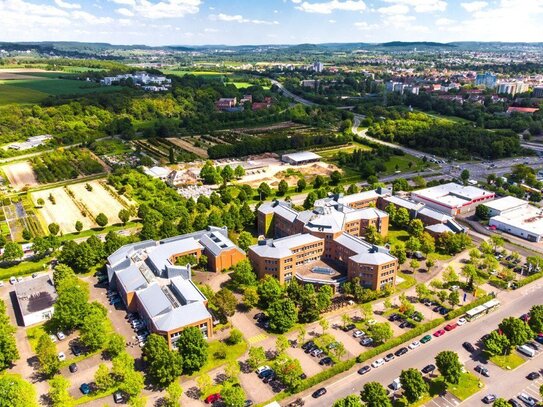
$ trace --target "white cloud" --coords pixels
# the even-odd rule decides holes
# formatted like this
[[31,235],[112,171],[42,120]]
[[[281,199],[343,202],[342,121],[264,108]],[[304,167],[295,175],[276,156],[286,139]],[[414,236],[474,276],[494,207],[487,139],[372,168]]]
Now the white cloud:
[[471,13],[479,11],[486,7],[489,4],[485,1],[472,1],[474,2],[464,3],[460,3],[460,4],[467,12]]
[[386,7],[382,7],[376,10],[380,13],[385,15],[406,14],[409,12],[409,7],[403,4],[397,4],[390,6]]
[[423,13],[437,11],[445,11],[447,7],[447,2],[443,0],[382,0],[388,3],[401,4],[412,7],[415,11],[419,13]]
[[363,21],[359,22],[354,23],[354,25],[357,29],[365,31],[367,31],[379,28],[380,27],[376,24],[368,24],[367,22]]
[[134,15],[134,13],[130,10],[127,8],[120,8],[115,10],[117,13],[127,17],[133,17]]
[[83,22],[90,25],[105,24],[111,24],[114,20],[109,17],[99,17],[87,12],[83,11],[73,11],[70,16],[75,19]]
[[214,21],[232,22],[243,23],[247,23],[263,25],[277,25],[280,23],[277,21],[270,21],[266,20],[250,19],[246,18],[241,15],[232,15],[221,13],[214,15],[210,15],[209,18]]
[[219,30],[214,28],[206,28],[205,27],[204,32],[209,33],[214,33],[219,32]]
[[72,3],[66,2],[62,0],[54,0],[54,3],[59,7],[67,9],[81,9],[81,5],[76,3]]
[[455,23],[456,23],[456,21],[448,18],[440,18],[436,20],[435,23],[438,26],[449,26]]
[[124,5],[134,6],[136,5],[136,1],[134,0],[112,0],[114,3]]
[[327,21],[330,22],[328,23],[334,24],[338,21],[335,21],[337,20],[331,19]]
[[130,7],[130,11],[135,15],[145,18],[151,19],[170,18],[179,18],[189,14],[194,14],[198,13],[203,0],[165,0],[154,3],[148,0],[112,0],[114,3],[124,5]]
[[331,0],[331,1],[316,3],[311,3],[307,1],[302,2],[298,1],[293,1],[294,3],[301,4],[295,8],[299,10],[310,13],[326,14],[330,14],[335,11],[358,11],[363,12],[366,8],[366,4],[361,0]]

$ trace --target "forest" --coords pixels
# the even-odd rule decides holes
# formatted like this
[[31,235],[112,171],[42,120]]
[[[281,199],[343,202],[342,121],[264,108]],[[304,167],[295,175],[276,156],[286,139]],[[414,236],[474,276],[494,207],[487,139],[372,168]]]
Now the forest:
[[404,113],[400,119],[387,119],[383,121],[373,123],[368,130],[367,135],[383,140],[397,143],[436,155],[458,159],[468,159],[474,156],[491,159],[508,157],[518,154],[522,151],[519,139],[516,133],[510,130],[491,131],[475,127],[471,124],[460,124],[441,119],[435,119],[420,113]]

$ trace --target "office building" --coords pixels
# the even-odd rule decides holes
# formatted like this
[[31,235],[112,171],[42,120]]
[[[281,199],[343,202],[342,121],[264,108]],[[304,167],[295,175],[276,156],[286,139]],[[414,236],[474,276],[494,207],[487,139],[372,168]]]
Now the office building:
[[475,81],[475,85],[478,86],[483,86],[487,88],[492,89],[496,87],[497,81],[497,77],[496,75],[489,72],[487,72],[483,74],[477,74]]

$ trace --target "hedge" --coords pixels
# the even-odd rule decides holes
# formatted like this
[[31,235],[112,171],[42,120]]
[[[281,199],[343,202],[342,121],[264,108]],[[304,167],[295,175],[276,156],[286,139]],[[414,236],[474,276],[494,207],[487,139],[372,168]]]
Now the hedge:
[[505,281],[493,276],[491,276],[488,282],[490,285],[501,289],[508,289],[509,287],[509,283],[506,281]]
[[377,347],[365,352],[361,354],[357,357],[357,361],[361,363],[395,347],[415,338],[416,337],[440,325],[445,322],[445,318],[439,318],[420,325],[401,335]]
[[348,370],[353,367],[356,363],[356,357],[345,361],[340,362],[329,368],[317,374],[302,381],[296,388],[292,394],[295,394],[305,390],[336,375],[344,372]]
[[529,276],[519,281],[517,281],[517,287],[519,288],[543,277],[543,271],[536,273]]
[[445,317],[446,320],[450,320],[463,315],[468,311],[472,309],[489,301],[494,298],[494,295],[489,294],[475,300],[468,304],[456,309],[449,312]]

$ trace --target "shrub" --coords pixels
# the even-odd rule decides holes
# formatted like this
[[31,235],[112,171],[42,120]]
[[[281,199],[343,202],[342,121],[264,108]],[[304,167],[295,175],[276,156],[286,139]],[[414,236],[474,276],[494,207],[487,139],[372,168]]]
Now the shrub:
[[530,283],[543,277],[543,271],[531,275],[517,282],[517,287],[519,288],[524,286]]
[[489,301],[494,298],[494,296],[489,294],[489,295],[484,296],[477,299],[466,305],[449,312],[445,317],[445,319],[450,320],[463,315],[468,311],[472,309]]

